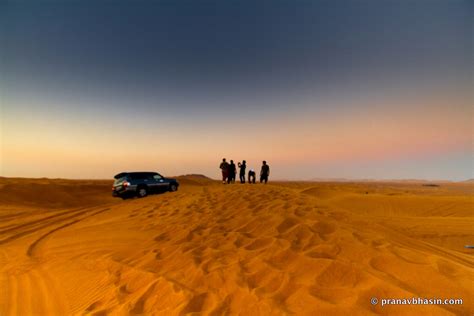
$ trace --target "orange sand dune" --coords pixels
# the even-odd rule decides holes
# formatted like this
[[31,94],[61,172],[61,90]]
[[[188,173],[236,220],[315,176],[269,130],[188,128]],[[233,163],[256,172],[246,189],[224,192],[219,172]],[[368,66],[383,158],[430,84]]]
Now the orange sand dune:
[[[424,187],[419,184],[371,183],[276,183],[265,185],[224,185],[204,179],[190,177],[181,179],[180,191],[124,201],[110,197],[111,182],[105,181],[0,179],[0,315],[132,315],[149,314],[182,315],[186,314],[221,315],[229,314],[252,315],[474,315],[474,250],[463,247],[474,242],[474,184],[443,184],[439,187]],[[372,298],[463,298],[463,305],[371,305]]]

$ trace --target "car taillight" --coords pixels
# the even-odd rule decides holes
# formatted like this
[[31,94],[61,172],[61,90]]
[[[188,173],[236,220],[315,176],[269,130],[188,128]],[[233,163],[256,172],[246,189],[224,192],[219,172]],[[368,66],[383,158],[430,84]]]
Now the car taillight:
[[125,182],[124,181],[122,185],[125,187],[130,185],[130,183],[126,181]]

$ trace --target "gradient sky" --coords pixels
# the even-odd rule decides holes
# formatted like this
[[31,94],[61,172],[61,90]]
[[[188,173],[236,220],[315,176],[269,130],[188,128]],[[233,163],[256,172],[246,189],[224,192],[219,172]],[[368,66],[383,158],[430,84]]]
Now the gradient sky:
[[472,1],[278,1],[4,1],[0,2],[0,62],[1,132],[0,175],[30,177],[109,178],[121,171],[156,170],[166,175],[201,173],[218,179],[220,159],[247,160],[249,166],[258,169],[264,158],[271,165],[272,179],[356,178],[397,179],[407,178],[459,180],[473,178],[473,28],[474,5]]

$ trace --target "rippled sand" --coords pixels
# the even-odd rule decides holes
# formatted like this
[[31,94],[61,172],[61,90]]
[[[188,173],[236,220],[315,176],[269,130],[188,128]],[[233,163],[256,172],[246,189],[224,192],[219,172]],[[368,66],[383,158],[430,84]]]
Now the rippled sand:
[[[2,178],[0,182],[0,315],[59,315],[80,314],[103,315],[155,314],[252,315],[376,315],[470,315],[474,314],[474,249],[466,249],[465,245],[474,244],[474,184],[443,184],[439,187],[426,187],[416,183],[274,183],[266,185],[225,185],[197,178],[182,179],[180,191],[124,201],[110,197],[111,182],[107,181],[87,181],[14,179]],[[464,305],[416,306],[390,306],[370,305],[370,298],[464,298]]]

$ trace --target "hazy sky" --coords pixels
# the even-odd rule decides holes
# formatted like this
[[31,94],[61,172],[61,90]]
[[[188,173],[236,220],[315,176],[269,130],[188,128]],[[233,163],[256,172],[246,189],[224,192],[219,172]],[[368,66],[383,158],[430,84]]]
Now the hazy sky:
[[1,132],[0,175],[31,177],[108,178],[121,171],[155,170],[167,175],[201,173],[217,178],[221,159],[247,160],[249,166],[258,169],[263,159],[268,161],[274,179],[349,178],[388,178],[461,179],[473,178],[473,30],[473,1],[415,1],[79,1],[0,1],[0,62]]

